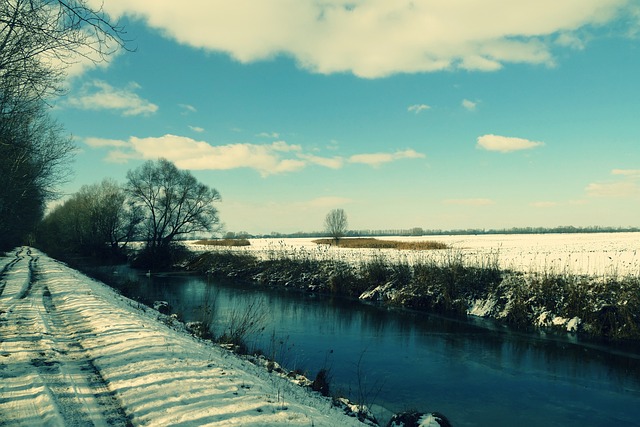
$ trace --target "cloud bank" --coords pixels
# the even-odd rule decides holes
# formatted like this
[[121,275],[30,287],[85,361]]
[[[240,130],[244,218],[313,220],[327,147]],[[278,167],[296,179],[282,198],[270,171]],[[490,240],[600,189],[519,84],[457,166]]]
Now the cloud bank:
[[409,149],[392,153],[368,153],[353,155],[346,159],[340,156],[324,157],[306,153],[300,145],[290,144],[284,141],[277,141],[267,144],[239,143],[215,146],[203,141],[198,141],[188,137],[168,134],[160,137],[132,137],[125,141],[121,140],[96,138],[84,138],[85,144],[93,148],[105,148],[110,149],[106,159],[108,162],[125,163],[133,159],[156,159],[162,157],[174,162],[178,168],[194,170],[228,170],[240,168],[252,168],[263,176],[298,171],[310,165],[315,165],[332,169],[340,169],[347,163],[357,163],[378,167],[383,164],[401,160],[422,158],[426,155]]
[[509,63],[554,64],[554,48],[583,48],[584,42],[579,38],[589,29],[605,24],[633,8],[633,2],[626,0],[541,0],[537,1],[515,0],[442,0],[424,1],[396,0],[322,0],[318,1],[278,0],[193,1],[187,7],[181,2],[166,0],[112,0],[105,2],[90,0],[116,18],[127,16],[143,20],[151,27],[182,44],[217,52],[223,52],[243,63],[269,59],[278,56],[292,57],[304,69],[323,74],[349,72],[361,77],[374,78],[400,73],[428,72],[461,69],[466,70],[495,71]]

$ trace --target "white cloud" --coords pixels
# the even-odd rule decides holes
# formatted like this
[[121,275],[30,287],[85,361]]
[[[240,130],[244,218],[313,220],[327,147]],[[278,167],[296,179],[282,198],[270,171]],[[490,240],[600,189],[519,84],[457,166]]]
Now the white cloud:
[[276,141],[271,144],[271,146],[273,150],[283,152],[300,152],[302,149],[301,145],[289,144],[284,141]]
[[189,128],[193,131],[199,133],[205,132],[204,131],[205,129],[201,127],[195,126],[191,126],[190,124]]
[[496,151],[504,153],[535,148],[545,144],[542,142],[532,141],[525,139],[513,137],[508,137],[490,134],[484,135],[477,138],[477,148],[484,149],[490,151]]
[[417,104],[409,106],[407,110],[410,112],[415,112],[413,113],[418,114],[423,111],[432,108],[428,105],[424,104]]
[[80,30],[78,34],[78,38],[84,38],[87,42],[72,51],[63,52],[61,49],[54,52],[46,51],[41,54],[39,59],[46,64],[53,68],[63,70],[67,77],[71,80],[65,83],[67,83],[93,69],[108,67],[110,61],[112,61],[125,51],[118,46],[113,40],[108,40],[109,46],[104,46],[100,49],[96,40],[95,35],[90,32]]
[[635,182],[625,181],[620,182],[596,183],[589,184],[586,188],[586,192],[589,197],[600,197],[623,198],[628,198],[638,196],[640,195],[640,187]]
[[450,205],[473,206],[479,207],[480,206],[486,206],[496,204],[493,200],[485,198],[470,198],[466,199],[448,199],[443,201],[444,204]]
[[118,89],[113,87],[104,81],[95,80],[90,83],[86,84],[81,88],[79,96],[73,96],[69,99],[68,104],[79,109],[90,110],[116,110],[121,112],[123,116],[150,115],[154,113],[158,110],[158,106],[140,97],[134,92],[141,87],[135,83],[130,83],[125,89]]
[[107,147],[124,147],[129,145],[125,141],[113,139],[109,139],[90,137],[84,139],[83,142],[87,145],[94,148]]
[[259,145],[244,143],[231,144],[219,146],[213,146],[203,141],[197,141],[190,138],[173,135],[166,135],[158,138],[151,137],[145,138],[131,137],[130,142],[134,151],[141,154],[144,159],[152,159],[163,157],[173,161],[179,168],[201,170],[226,170],[244,167],[255,169],[263,176],[279,173],[295,171],[304,167],[305,163],[295,159],[282,158],[278,153],[297,149],[295,146],[288,146],[284,141],[268,145]]
[[558,203],[557,202],[545,201],[538,201],[540,202],[536,202],[530,203],[530,206],[537,208],[549,208],[553,207],[558,206]]
[[469,111],[475,111],[477,107],[478,102],[471,101],[467,99],[463,99],[463,100],[461,103],[462,106]]
[[344,163],[344,158],[337,156],[331,158],[318,156],[314,155],[304,154],[300,154],[299,158],[303,159],[309,162],[309,163],[318,165],[332,169],[339,169],[343,167]]
[[[299,171],[310,164],[317,165],[332,169],[340,169],[345,165],[345,159],[339,156],[325,157],[305,153],[300,145],[290,144],[285,141],[278,141],[268,144],[239,143],[215,146],[203,141],[198,141],[188,137],[168,134],[160,137],[130,137],[127,141],[98,138],[84,138],[85,145],[95,148],[115,148],[107,154],[106,161],[123,164],[132,159],[154,159],[162,157],[174,162],[179,168],[198,170],[227,170],[239,168],[251,168],[266,176],[279,173]],[[393,153],[381,153],[353,155],[347,161],[351,163],[361,163],[376,167],[384,163],[403,159],[422,158],[426,156],[410,149]]]
[[394,153],[369,153],[353,155],[347,160],[351,163],[355,163],[366,164],[370,166],[377,167],[383,164],[403,159],[413,159],[426,157],[424,154],[416,152],[415,150],[410,149],[402,151],[398,151]]
[[556,40],[556,43],[562,46],[571,48],[575,50],[583,50],[585,47],[585,40],[573,33],[562,32],[564,33],[559,34]]
[[183,113],[181,114],[185,115],[189,113],[196,113],[197,111],[197,109],[193,106],[189,104],[178,104],[178,105],[183,111]]
[[111,0],[103,4],[104,9],[114,17],[126,15],[144,20],[163,34],[183,44],[212,51],[223,52],[244,63],[268,59],[281,55],[293,57],[302,68],[320,73],[350,72],[362,77],[373,78],[394,74],[462,69],[490,71],[499,69],[509,63],[553,64],[553,49],[563,47],[553,39],[560,33],[567,40],[572,37],[574,46],[581,29],[604,24],[632,9],[632,2],[625,0],[543,0],[535,1],[489,0],[484,1],[454,0],[416,1],[406,0],[372,0],[364,1],[342,0],[309,1],[291,0],[236,0],[231,2],[221,0],[199,1],[195,7],[186,7],[180,2],[165,0],[145,1]]
[[635,179],[640,178],[640,170],[624,169],[613,169],[611,172],[612,175],[619,175],[630,178],[631,179]]
[[280,138],[280,134],[276,132],[262,132],[257,135],[259,137],[265,138],[276,139]]
[[636,197],[640,197],[640,184],[637,182],[640,181],[640,170],[630,169],[612,169],[611,174],[615,176],[622,177],[619,181],[602,182],[590,183],[585,190],[588,196],[593,197],[631,198]]

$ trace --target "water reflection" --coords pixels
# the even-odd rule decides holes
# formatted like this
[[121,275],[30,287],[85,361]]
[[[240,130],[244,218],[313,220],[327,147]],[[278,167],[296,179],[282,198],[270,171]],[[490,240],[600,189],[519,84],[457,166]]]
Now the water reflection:
[[203,301],[214,302],[219,323],[213,325],[217,333],[223,330],[225,313],[254,301],[261,301],[269,311],[264,332],[249,338],[249,342],[291,369],[305,369],[312,378],[320,368],[329,368],[332,376],[332,389],[354,397],[363,396],[392,411],[412,409],[437,410],[446,414],[456,426],[547,426],[551,425],[566,426],[640,426],[640,368],[638,347],[618,354],[595,344],[576,343],[574,339],[517,333],[481,320],[473,321],[454,320],[428,314],[384,309],[338,298],[310,295],[297,292],[210,282],[205,279],[189,276],[144,277],[128,270],[121,270],[117,276],[121,280],[132,273],[139,282],[135,290],[137,297],[146,301],[165,300],[187,321],[197,320]]

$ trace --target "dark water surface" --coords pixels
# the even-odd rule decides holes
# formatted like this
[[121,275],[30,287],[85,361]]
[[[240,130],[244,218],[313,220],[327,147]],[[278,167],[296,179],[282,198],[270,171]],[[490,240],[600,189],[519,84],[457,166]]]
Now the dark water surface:
[[147,277],[142,273],[122,267],[108,269],[113,278],[136,280],[135,297],[145,301],[164,300],[186,321],[199,320],[205,301],[216,314],[214,333],[222,334],[232,313],[241,313],[249,304],[266,313],[262,332],[248,338],[249,345],[260,349],[289,369],[302,369],[312,379],[321,368],[328,368],[331,376],[331,390],[372,405],[380,419],[392,412],[414,409],[443,412],[455,426],[640,426],[640,347],[624,349],[579,342],[575,337],[517,333],[485,321],[452,319],[421,313],[385,309],[338,298],[315,296],[294,291],[266,289],[257,286],[215,282],[196,276],[166,274]]

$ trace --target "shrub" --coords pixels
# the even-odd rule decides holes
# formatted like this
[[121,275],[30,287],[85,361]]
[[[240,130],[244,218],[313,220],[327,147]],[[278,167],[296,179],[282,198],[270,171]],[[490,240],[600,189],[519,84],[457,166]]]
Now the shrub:
[[184,246],[177,243],[170,244],[172,245],[155,247],[148,246],[143,249],[134,256],[131,261],[131,266],[135,268],[151,269],[160,268],[169,268],[185,261],[191,256],[191,252]]
[[371,288],[388,282],[390,278],[390,271],[385,260],[382,256],[378,256],[361,265],[361,274],[363,278]]
[[329,371],[325,368],[320,369],[311,385],[312,390],[320,393],[324,396],[330,396],[330,378]]

